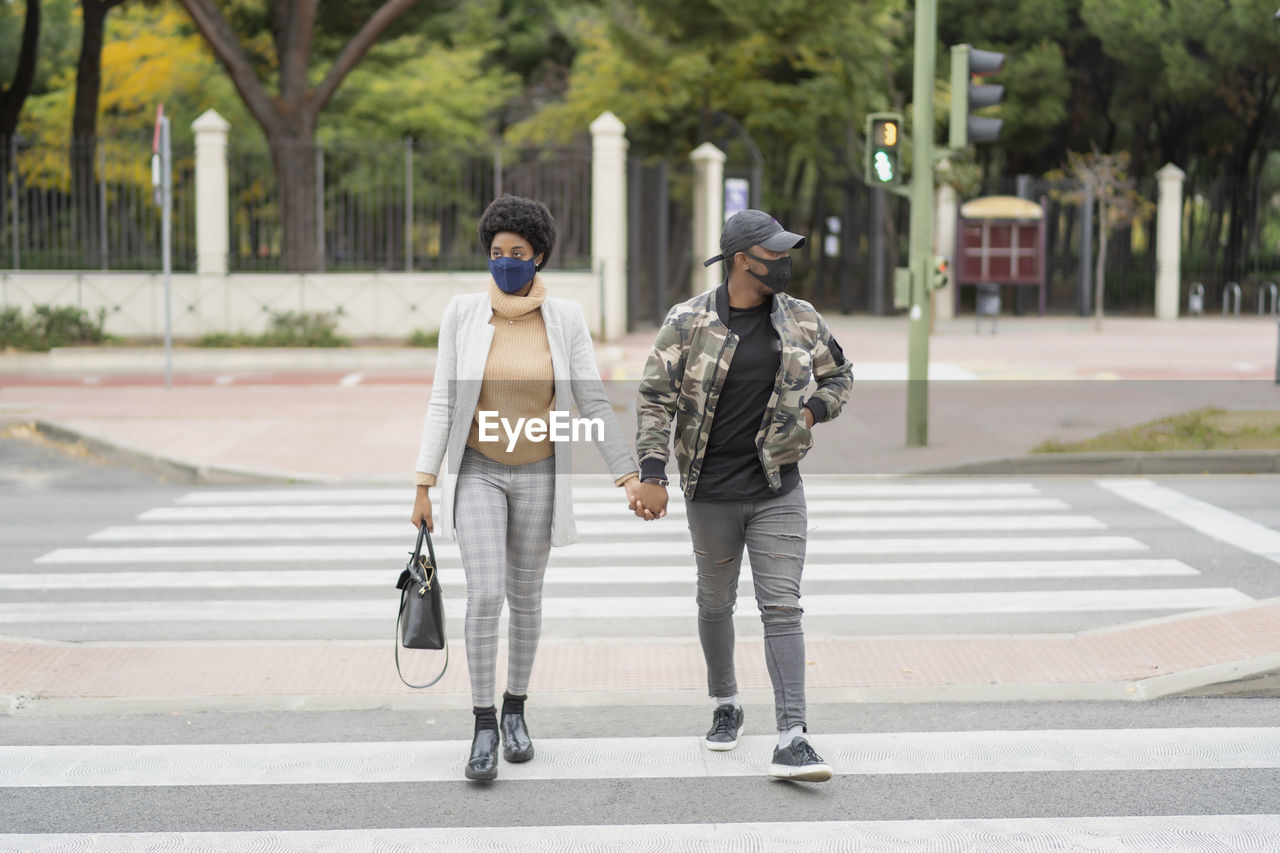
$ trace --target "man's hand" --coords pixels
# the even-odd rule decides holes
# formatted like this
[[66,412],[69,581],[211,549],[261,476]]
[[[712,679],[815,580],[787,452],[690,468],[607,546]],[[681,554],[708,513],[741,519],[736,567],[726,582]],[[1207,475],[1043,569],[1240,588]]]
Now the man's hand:
[[428,496],[428,486],[418,486],[411,518],[412,523],[416,529],[420,528],[421,523],[425,521],[429,533],[434,533],[431,502]]
[[635,497],[632,507],[637,517],[648,520],[665,517],[668,499],[666,487],[655,483],[647,483],[641,482],[636,485],[635,492]]
[[815,421],[813,411],[806,406],[803,409],[803,413],[806,425],[807,428],[811,429]]
[[651,512],[645,510],[639,499],[639,493],[640,479],[634,478],[623,484],[626,494],[628,507],[636,516],[646,520],[653,520],[657,517]]

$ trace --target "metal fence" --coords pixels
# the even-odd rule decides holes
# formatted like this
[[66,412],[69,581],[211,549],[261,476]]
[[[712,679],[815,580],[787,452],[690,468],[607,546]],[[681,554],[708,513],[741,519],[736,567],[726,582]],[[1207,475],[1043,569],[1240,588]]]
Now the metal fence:
[[[487,203],[504,192],[543,200],[556,216],[559,233],[552,263],[558,270],[590,267],[591,160],[587,146],[440,156],[424,144],[409,139],[401,143],[330,144],[290,153],[315,165],[314,189],[319,267],[331,271],[402,271],[483,269],[485,259],[477,243],[476,224]],[[62,146],[36,145],[17,139],[0,139],[0,268],[123,270],[160,268],[160,212],[151,194],[150,140],[88,140]],[[274,271],[285,269],[279,190],[270,150],[265,144],[232,140],[228,153],[229,189],[229,268],[233,271]],[[195,214],[194,149],[175,144],[173,269],[195,270]]]
[[[160,267],[160,210],[152,194],[150,165],[151,139],[82,139],[55,146],[31,143],[15,136],[0,141],[0,266],[16,269],[140,270]],[[175,269],[194,268],[194,151],[174,150],[174,229],[173,256]]]

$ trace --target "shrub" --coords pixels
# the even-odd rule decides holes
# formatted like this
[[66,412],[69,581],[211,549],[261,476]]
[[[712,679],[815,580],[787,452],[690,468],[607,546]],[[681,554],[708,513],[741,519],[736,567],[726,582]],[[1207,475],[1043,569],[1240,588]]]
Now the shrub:
[[429,333],[419,329],[412,332],[407,342],[408,346],[415,347],[433,348],[438,347],[439,339],[439,331],[437,330]]
[[35,306],[30,317],[24,317],[20,309],[11,305],[0,309],[0,348],[11,348],[34,351],[47,351],[53,348],[81,344],[98,344],[112,340],[104,331],[106,308],[97,309],[96,315],[72,306],[55,306],[41,305]]
[[349,340],[337,334],[337,321],[333,316],[323,313],[279,312],[272,315],[270,328],[261,335],[218,333],[206,334],[195,341],[195,346],[210,347],[342,347],[351,345]]

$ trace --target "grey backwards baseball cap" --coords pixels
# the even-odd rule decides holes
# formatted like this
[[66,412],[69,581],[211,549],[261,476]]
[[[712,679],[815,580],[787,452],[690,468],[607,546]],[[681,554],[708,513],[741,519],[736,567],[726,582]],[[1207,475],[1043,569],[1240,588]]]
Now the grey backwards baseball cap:
[[720,239],[721,254],[704,261],[704,267],[720,261],[730,259],[738,252],[747,250],[756,245],[773,252],[783,252],[802,247],[806,242],[806,237],[786,231],[772,216],[760,210],[748,209],[736,213],[725,223]]

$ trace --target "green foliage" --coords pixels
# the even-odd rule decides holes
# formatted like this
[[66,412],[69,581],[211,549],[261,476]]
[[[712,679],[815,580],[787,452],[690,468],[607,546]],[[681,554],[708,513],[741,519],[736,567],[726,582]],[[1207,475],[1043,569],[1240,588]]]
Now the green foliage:
[[357,68],[353,70],[324,114],[321,136],[324,140],[366,141],[376,139],[400,139],[408,135],[426,144],[434,157],[474,151],[488,141],[492,114],[519,88],[517,76],[486,63],[485,56],[491,45],[481,44],[450,47],[430,43],[424,35],[410,34],[375,46]]
[[415,329],[408,339],[407,345],[413,347],[434,348],[438,346],[439,338],[439,330],[434,331],[429,333],[420,329]]
[[15,306],[0,307],[0,349],[43,351],[66,346],[103,343],[111,339],[104,331],[106,309],[99,309],[95,315],[74,306],[58,306],[40,305],[34,307],[30,315],[26,316]]
[[272,315],[270,328],[260,335],[213,333],[205,335],[195,341],[195,346],[215,348],[249,347],[350,347],[350,341],[337,333],[337,322],[335,316],[324,313],[290,312],[277,312]]
[[1205,408],[1139,425],[1131,428],[1116,430],[1080,442],[1047,441],[1032,449],[1032,453],[1151,451],[1280,449],[1280,411],[1227,411],[1217,408]]

